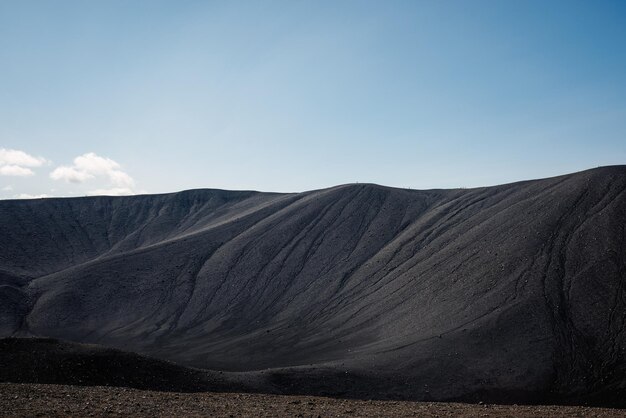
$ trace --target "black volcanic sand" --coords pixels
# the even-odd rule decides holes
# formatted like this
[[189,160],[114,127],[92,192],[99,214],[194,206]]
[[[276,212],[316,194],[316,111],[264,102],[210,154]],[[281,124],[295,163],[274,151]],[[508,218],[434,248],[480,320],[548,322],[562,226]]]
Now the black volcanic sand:
[[572,406],[531,406],[420,402],[345,400],[319,397],[270,395],[231,393],[165,393],[95,386],[87,387],[29,384],[0,384],[0,407],[3,416],[102,416],[163,417],[181,416],[190,417],[210,416],[223,417],[435,417],[625,417],[623,410]]
[[50,339],[20,338],[0,339],[0,382],[11,382],[48,383],[72,385],[129,387],[157,391],[173,391],[184,392],[241,390],[241,387],[228,385],[218,372],[212,377],[210,372],[178,366],[172,363],[114,349],[91,345],[63,342]]
[[518,403],[586,403],[626,406],[626,166],[612,166],[554,178],[466,190],[401,190],[364,183],[296,194],[196,190],[165,195],[0,201],[0,336],[44,336],[115,347],[192,367],[232,372],[228,378],[254,390],[339,396]]

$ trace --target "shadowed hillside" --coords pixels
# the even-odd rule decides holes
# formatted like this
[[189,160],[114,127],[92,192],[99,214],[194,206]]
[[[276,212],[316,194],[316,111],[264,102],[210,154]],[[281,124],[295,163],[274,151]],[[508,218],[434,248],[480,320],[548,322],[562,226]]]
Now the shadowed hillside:
[[0,338],[0,382],[17,382],[66,384],[90,386],[112,386],[163,391],[193,392],[200,391],[223,391],[231,388],[225,383],[223,378],[213,376],[209,373],[200,370],[185,368],[168,362],[152,359],[135,354],[93,345],[62,342],[50,339],[32,338]]
[[626,166],[615,166],[547,179],[478,189],[412,191],[360,183],[297,194],[197,190],[165,195],[0,201],[0,335],[5,336],[46,336],[121,348],[195,367],[233,371],[270,370],[272,384],[314,388],[322,375],[344,376],[351,392],[358,391],[359,382],[367,382],[369,392],[399,394],[414,399],[485,399],[514,402],[555,401],[577,399],[621,400],[626,386],[626,240]]

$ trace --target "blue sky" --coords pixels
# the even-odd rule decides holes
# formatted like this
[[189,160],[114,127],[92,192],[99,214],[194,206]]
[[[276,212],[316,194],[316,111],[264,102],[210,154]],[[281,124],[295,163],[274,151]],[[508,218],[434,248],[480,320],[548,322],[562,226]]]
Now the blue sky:
[[561,174],[604,165],[626,163],[626,1],[279,1],[58,1],[0,0],[0,151],[0,198],[34,195],[72,196],[90,194],[155,193],[202,187],[275,191],[299,191],[358,181],[413,188],[472,187]]

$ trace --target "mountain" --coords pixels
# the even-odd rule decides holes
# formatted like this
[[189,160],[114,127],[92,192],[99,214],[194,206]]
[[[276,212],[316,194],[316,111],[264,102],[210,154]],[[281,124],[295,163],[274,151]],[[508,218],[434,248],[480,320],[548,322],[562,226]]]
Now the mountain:
[[511,402],[567,402],[585,397],[603,400],[626,398],[626,166],[611,166],[553,178],[483,188],[444,190],[404,190],[369,184],[353,184],[295,194],[200,190],[161,195],[40,199],[0,201],[0,336],[42,336],[119,348],[197,368],[238,372],[269,371],[273,384],[294,385],[307,391],[332,375],[345,392],[398,395],[414,399],[444,400],[477,398]]

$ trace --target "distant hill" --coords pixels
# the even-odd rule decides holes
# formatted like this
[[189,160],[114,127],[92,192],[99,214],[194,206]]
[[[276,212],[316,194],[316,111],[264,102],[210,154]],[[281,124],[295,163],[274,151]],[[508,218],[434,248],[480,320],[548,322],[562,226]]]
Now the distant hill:
[[567,402],[574,400],[613,403],[626,394],[626,166],[612,166],[558,177],[475,189],[435,190],[404,190],[369,184],[353,184],[297,194],[197,190],[161,195],[41,199],[0,201],[0,336],[43,336],[120,348],[194,367],[230,371],[266,370],[272,385],[299,388],[305,393],[320,391],[323,379],[331,379],[348,396],[375,394],[430,400],[479,399],[505,402]]

